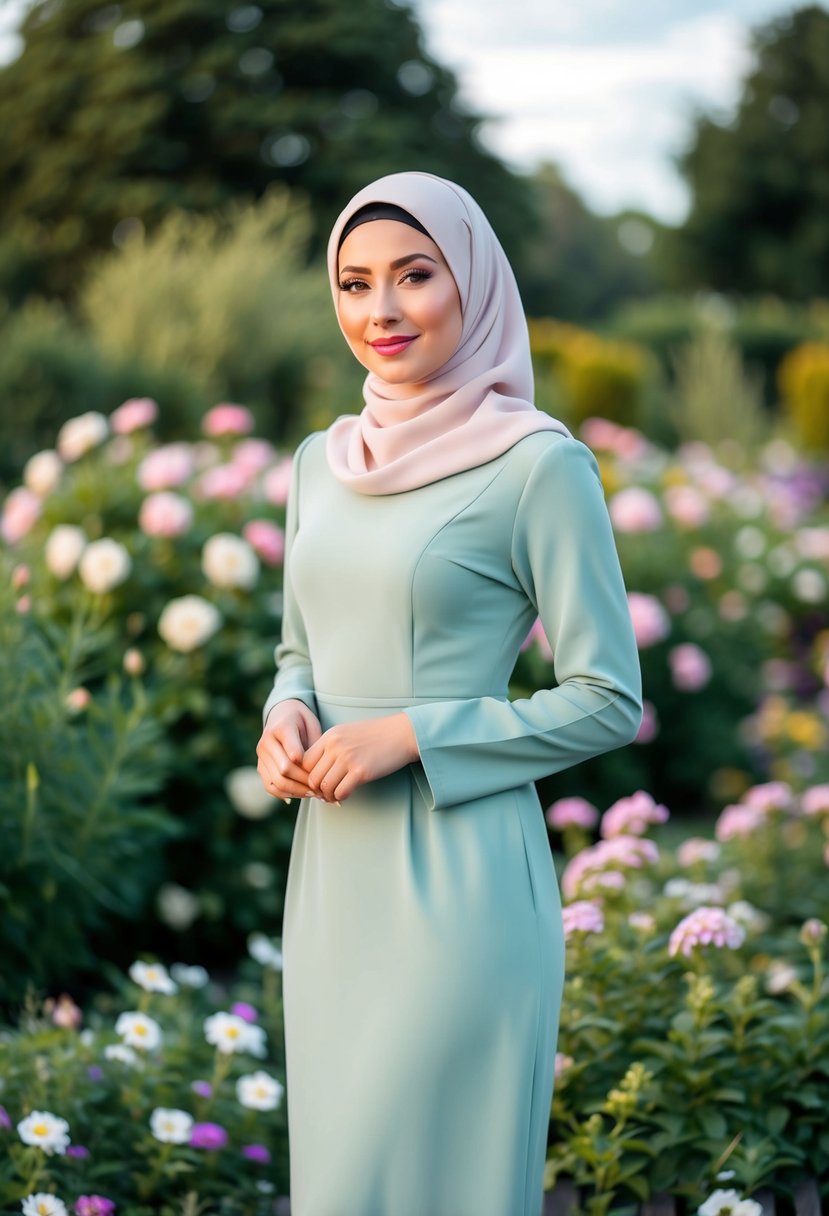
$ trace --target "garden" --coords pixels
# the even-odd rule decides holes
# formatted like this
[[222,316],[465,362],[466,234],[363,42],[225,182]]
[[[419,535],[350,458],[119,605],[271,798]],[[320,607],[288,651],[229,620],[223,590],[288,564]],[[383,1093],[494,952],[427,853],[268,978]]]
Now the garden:
[[[304,435],[359,407],[361,375],[336,330],[322,257],[335,203],[381,173],[416,167],[461,181],[485,207],[513,263],[528,313],[538,406],[561,418],[596,454],[625,578],[643,676],[645,714],[634,743],[538,783],[563,903],[567,967],[545,1166],[546,1216],[828,1216],[829,1190],[829,233],[825,193],[829,14],[809,5],[758,28],[734,123],[695,119],[680,166],[692,205],[676,228],[638,211],[595,215],[552,164],[519,175],[488,151],[451,71],[427,54],[412,5],[371,0],[134,6],[66,0],[29,6],[18,59],[0,66],[0,836],[0,1213],[46,1216],[288,1216],[290,1186],[282,989],[282,909],[296,809],[265,794],[254,754],[281,629],[285,518],[295,448]],[[551,645],[537,621],[518,656],[510,691],[524,697],[554,681]]]

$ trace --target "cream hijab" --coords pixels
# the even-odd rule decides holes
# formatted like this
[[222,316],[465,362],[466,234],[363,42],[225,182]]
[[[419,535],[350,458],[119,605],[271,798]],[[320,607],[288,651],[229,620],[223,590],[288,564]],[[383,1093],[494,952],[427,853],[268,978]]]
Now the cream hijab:
[[391,203],[405,209],[424,226],[443,254],[459,290],[463,321],[461,340],[453,356],[422,384],[391,384],[370,372],[363,385],[364,407],[360,414],[340,417],[328,428],[327,457],[332,472],[348,486],[361,493],[379,495],[408,491],[493,460],[531,432],[550,430],[570,435],[565,425],[537,409],[532,402],[534,386],[527,325],[513,271],[490,224],[474,199],[458,185],[427,173],[409,172],[385,176],[357,193],[336,220],[328,245],[328,265],[335,308],[338,296],[338,248],[342,231],[351,216],[367,203]]

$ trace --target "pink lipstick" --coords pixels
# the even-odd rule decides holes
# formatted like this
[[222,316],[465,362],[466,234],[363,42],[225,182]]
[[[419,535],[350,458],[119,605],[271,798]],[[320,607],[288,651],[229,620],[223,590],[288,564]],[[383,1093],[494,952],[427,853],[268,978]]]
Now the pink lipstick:
[[386,356],[392,356],[404,352],[416,338],[416,335],[410,336],[399,335],[392,337],[380,338],[369,343],[376,352]]

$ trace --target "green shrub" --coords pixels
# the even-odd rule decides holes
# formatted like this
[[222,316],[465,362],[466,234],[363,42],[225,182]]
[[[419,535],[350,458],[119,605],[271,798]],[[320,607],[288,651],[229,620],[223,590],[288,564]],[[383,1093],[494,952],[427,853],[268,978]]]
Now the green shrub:
[[172,211],[150,237],[137,232],[121,248],[96,260],[79,294],[81,312],[93,342],[107,358],[120,362],[131,360],[156,371],[183,373],[197,387],[202,400],[246,401],[254,411],[260,431],[277,441],[305,430],[304,400],[320,373],[320,361],[352,360],[336,327],[325,267],[305,265],[311,223],[307,208],[292,200],[284,188],[273,186],[258,203],[246,206],[235,203],[211,217]]
[[646,353],[631,343],[605,340],[590,332],[569,324],[547,319],[537,319],[530,322],[531,349],[536,365],[543,371],[552,372],[560,384],[564,415],[572,425],[578,426],[591,416],[601,416],[624,425],[641,425],[646,383],[649,369]]
[[682,441],[700,441],[716,449],[725,443],[733,455],[753,465],[760,445],[769,437],[770,421],[762,403],[762,387],[757,377],[746,374],[739,349],[727,331],[717,326],[707,325],[698,329],[693,339],[678,349],[673,359],[674,381],[672,417],[679,437]]
[[[24,566],[12,574],[7,556],[0,563],[0,825],[0,958],[0,1005],[21,1001],[27,987],[65,982],[94,966],[93,938],[105,939],[108,922],[142,917],[160,876],[160,847],[179,832],[174,816],[160,809],[156,800],[170,761],[161,726],[154,717],[139,682],[121,680],[108,664],[110,634],[103,616],[87,604],[64,622],[32,613]],[[20,588],[19,598],[11,592],[12,577]],[[97,688],[91,698],[86,685]]]

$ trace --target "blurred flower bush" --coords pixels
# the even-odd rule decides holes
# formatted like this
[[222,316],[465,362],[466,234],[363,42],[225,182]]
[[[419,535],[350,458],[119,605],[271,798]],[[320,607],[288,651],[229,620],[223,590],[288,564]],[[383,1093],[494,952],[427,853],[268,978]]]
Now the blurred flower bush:
[[[201,441],[158,445],[150,431],[158,412],[154,401],[134,398],[107,417],[92,410],[63,424],[54,448],[38,452],[25,466],[23,483],[7,496],[0,521],[5,548],[8,646],[12,660],[0,677],[9,687],[1,709],[9,742],[4,763],[17,766],[15,791],[0,793],[12,839],[18,840],[28,796],[41,877],[36,884],[15,882],[17,916],[3,918],[0,937],[15,938],[22,963],[42,955],[43,967],[32,979],[56,981],[83,958],[77,940],[90,925],[63,915],[55,925],[42,922],[42,895],[65,909],[56,893],[71,881],[78,900],[98,909],[94,948],[121,963],[148,939],[162,952],[179,946],[219,964],[233,961],[241,938],[258,926],[277,931],[293,822],[264,792],[255,770],[255,745],[261,730],[261,707],[273,681],[273,649],[280,630],[284,506],[290,481],[291,460],[251,434],[254,419],[241,405],[223,404],[205,414]],[[25,630],[51,640],[67,636],[65,670],[45,659],[42,680],[55,705],[23,678],[31,662],[15,638]],[[164,811],[151,814],[142,801],[151,788]],[[26,792],[26,764],[37,776],[39,792]],[[48,735],[55,721],[63,732],[56,744]],[[97,759],[83,760],[87,735]],[[37,810],[43,798],[54,811],[48,817]],[[120,764],[132,775],[117,783]],[[146,724],[136,737],[135,717]]]
[[598,813],[586,803],[560,799],[546,814],[561,850],[567,966],[545,1185],[569,1177],[587,1189],[583,1211],[599,1216],[614,1206],[666,1192],[698,1205],[724,1178],[747,1194],[765,1185],[789,1197],[798,1181],[829,1175],[829,979],[826,969],[829,910],[829,785],[811,787],[798,796],[784,783],[769,783],[748,789],[739,803],[722,810],[712,839],[689,837],[672,850],[657,842],[666,814],[644,791],[613,805],[601,818],[599,843],[587,843]]
[[4,1211],[100,1216],[211,1211],[250,1216],[273,1210],[273,1195],[288,1192],[288,1159],[281,988],[281,950],[266,936],[255,933],[232,989],[212,978],[199,966],[176,964],[168,971],[158,963],[133,962],[128,978],[114,976],[115,992],[97,999],[87,1015],[66,995],[60,1001],[28,1002],[18,1028],[0,1037],[0,1205]]
[[[543,787],[550,798],[571,792],[607,802],[625,788],[640,786],[658,791],[676,810],[729,801],[762,775],[784,776],[802,784],[818,779],[824,770],[829,708],[827,641],[829,626],[829,513],[826,508],[827,467],[808,462],[783,440],[772,440],[759,450],[756,466],[733,468],[719,451],[700,443],[683,444],[673,454],[649,442],[640,432],[602,419],[588,419],[579,434],[597,454],[627,585],[643,671],[645,717],[636,745],[565,773]],[[528,691],[550,681],[550,648],[536,629],[516,671],[516,686]],[[782,697],[787,703],[783,742],[772,714]],[[785,752],[785,772],[777,763]]]

